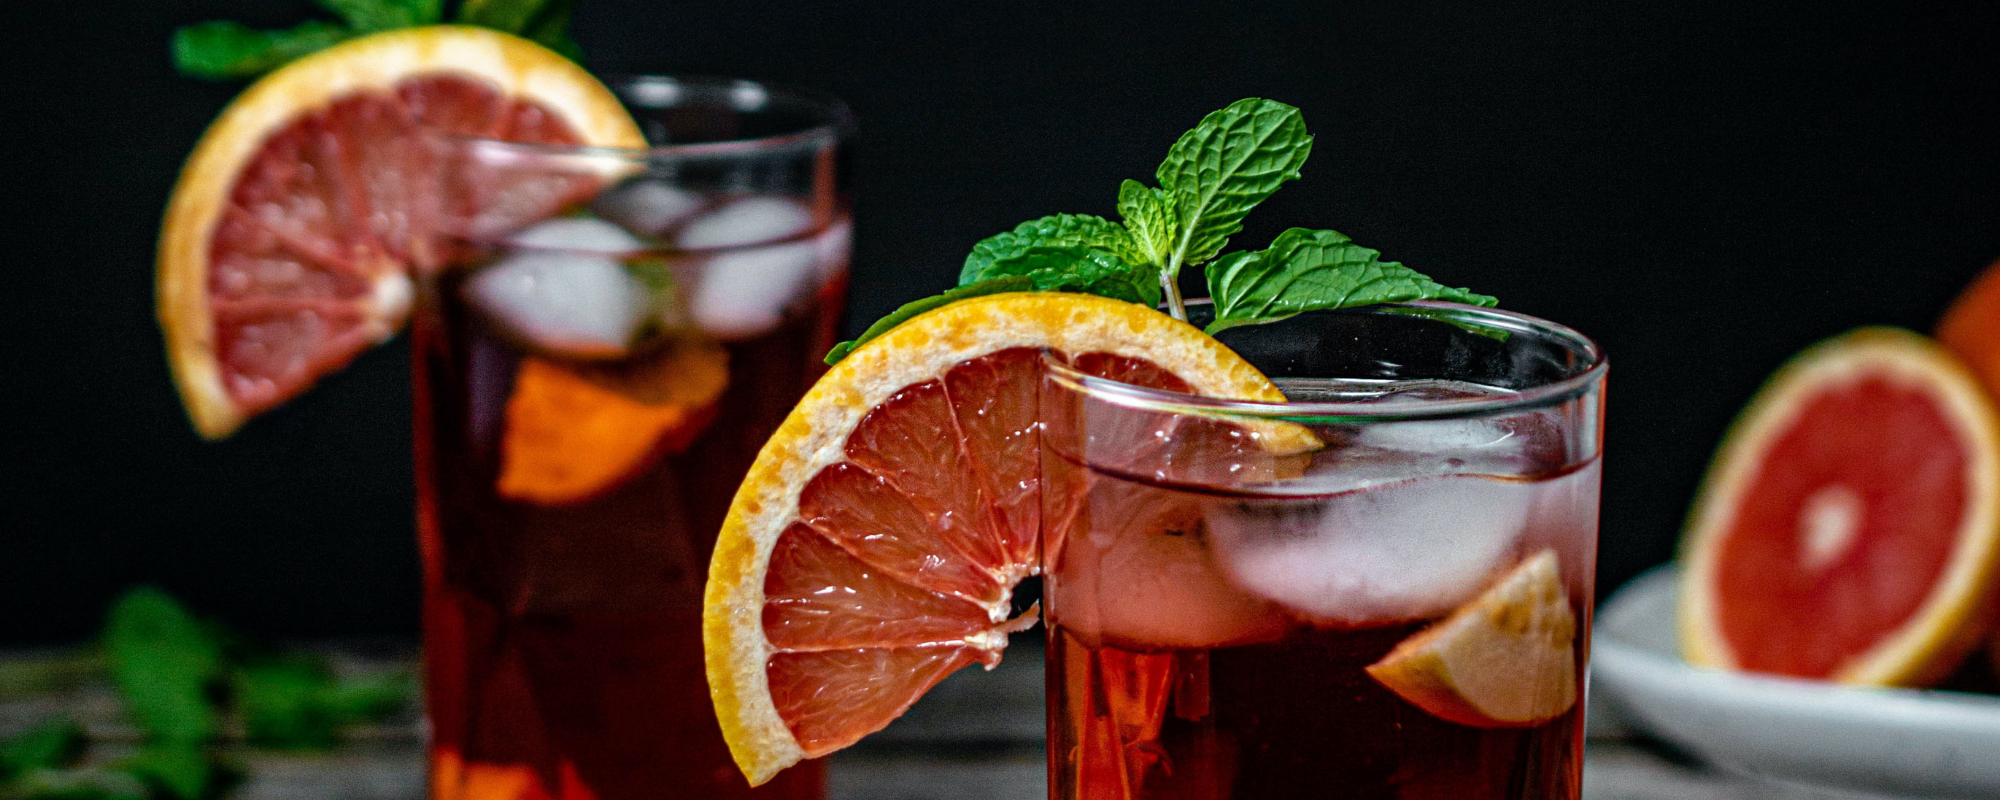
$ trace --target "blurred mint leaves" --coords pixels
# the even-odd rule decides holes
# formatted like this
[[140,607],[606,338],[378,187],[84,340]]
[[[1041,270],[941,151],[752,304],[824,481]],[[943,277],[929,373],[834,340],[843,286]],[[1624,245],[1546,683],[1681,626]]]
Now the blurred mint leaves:
[[242,778],[239,769],[218,753],[218,741],[239,733],[248,744],[275,749],[323,749],[338,744],[343,727],[388,716],[407,706],[415,695],[415,677],[402,671],[350,676],[337,675],[320,656],[262,645],[194,615],[163,591],[143,586],[127,592],[110,610],[100,644],[104,670],[117,690],[125,716],[145,737],[137,750],[117,758],[92,758],[86,730],[68,717],[55,717],[0,741],[0,798],[27,800],[206,800],[220,795]]
[[[1208,333],[1240,325],[1271,322],[1308,311],[1430,299],[1491,306],[1495,298],[1441,285],[1333,231],[1292,228],[1265,249],[1222,254],[1230,237],[1241,231],[1247,214],[1287,182],[1297,179],[1314,143],[1297,108],[1270,100],[1249,97],[1208,115],[1176,141],[1155,173],[1156,187],[1132,179],[1122,183],[1115,203],[1121,222],[1084,214],[1057,214],[1029,221],[977,243],[963,264],[958,292],[983,287],[973,294],[989,294],[997,278],[1024,279],[1028,290],[1085,292],[1150,306],[1164,304],[1176,318],[1187,319],[1177,283],[1183,267],[1204,265],[1217,316]],[[949,293],[905,305],[853,341],[839,344],[826,358],[829,365],[907,318],[957,299]]]
[[[174,32],[170,46],[174,64],[182,74],[215,80],[231,80],[255,77],[295,59],[354,37],[387,30],[443,23],[447,19],[442,0],[317,0],[319,5],[338,17],[338,21],[314,20],[283,30],[258,30],[233,21],[210,21],[182,27]],[[450,21],[491,28],[534,40],[575,60],[581,53],[567,33],[574,0],[462,0]]]

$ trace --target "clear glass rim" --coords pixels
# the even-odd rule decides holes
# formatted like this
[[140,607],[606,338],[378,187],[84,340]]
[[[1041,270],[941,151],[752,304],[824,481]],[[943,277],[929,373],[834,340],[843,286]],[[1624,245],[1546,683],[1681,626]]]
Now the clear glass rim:
[[[512,142],[480,136],[448,135],[443,139],[474,148],[480,152],[545,157],[585,157],[631,161],[760,156],[796,150],[810,151],[826,148],[851,135],[856,123],[847,103],[826,93],[750,79],[705,75],[617,74],[601,77],[603,84],[624,101],[645,107],[668,108],[679,104],[666,96],[687,89],[729,98],[727,106],[741,114],[757,110],[753,107],[781,99],[811,109],[820,122],[802,129],[769,136],[696,143],[652,145],[640,148]],[[647,104],[645,96],[633,101],[634,94],[660,94],[660,99]]]
[[[1415,400],[1390,403],[1343,401],[1271,402],[1216,398],[1135,385],[1080,372],[1050,352],[1042,357],[1050,380],[1065,388],[1111,404],[1136,410],[1176,414],[1307,423],[1358,423],[1486,417],[1556,405],[1582,395],[1603,379],[1609,363],[1601,348],[1589,338],[1566,326],[1517,312],[1436,301],[1379,304],[1360,309],[1373,312],[1397,308],[1417,308],[1448,313],[1452,319],[1510,332],[1529,333],[1549,337],[1578,355],[1588,365],[1577,374],[1510,394],[1440,400]],[[1207,301],[1189,301],[1189,306]]]

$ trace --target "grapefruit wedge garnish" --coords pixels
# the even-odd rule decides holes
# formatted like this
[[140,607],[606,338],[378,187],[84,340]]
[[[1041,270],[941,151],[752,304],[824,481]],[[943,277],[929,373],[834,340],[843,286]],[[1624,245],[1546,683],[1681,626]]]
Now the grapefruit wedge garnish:
[[1712,465],[1689,521],[1684,543],[1680,633],[1683,656],[1693,664],[1870,685],[1922,685],[1942,677],[1963,659],[1985,629],[2000,546],[2000,420],[1973,375],[1951,354],[1918,334],[1871,327],[1825,341],[1794,358],[1767,383],[1733,426]]
[[1442,719],[1478,727],[1528,726],[1543,723],[1574,708],[1578,696],[1575,643],[1576,617],[1562,584],[1555,552],[1545,550],[1525,560],[1483,593],[1440,622],[1403,641],[1387,655],[1365,669],[1369,675],[1407,701]]
[[919,315],[842,359],[809,391],[760,453],[733,502],[712,559],[704,616],[708,675],[719,721],[736,761],[754,785],[803,758],[825,755],[884,727],[940,679],[965,665],[998,663],[1008,633],[1033,620],[1010,619],[1010,591],[1019,580],[1039,571],[1039,395],[1044,350],[1060,354],[1083,371],[1136,384],[1274,402],[1283,395],[1247,362],[1199,330],[1146,307],[1085,294],[1009,293],[964,300]]
[[410,267],[437,258],[431,236],[446,219],[471,220],[488,229],[535,220],[595,191],[593,176],[552,179],[549,175],[493,172],[444,192],[439,152],[426,133],[444,133],[536,143],[643,147],[643,136],[612,93],[574,63],[532,42],[488,29],[432,25],[360,37],[293,62],[254,83],[209,127],[184,166],[163,222],[157,266],[157,307],[176,384],[195,427],[207,438],[225,437],[250,417],[284,402],[400,328],[412,300]]

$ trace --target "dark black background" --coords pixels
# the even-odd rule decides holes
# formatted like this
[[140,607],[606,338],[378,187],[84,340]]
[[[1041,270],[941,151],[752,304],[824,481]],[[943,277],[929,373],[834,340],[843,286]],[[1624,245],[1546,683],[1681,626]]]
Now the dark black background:
[[[585,0],[575,26],[593,69],[723,73],[815,86],[850,99],[862,122],[852,331],[899,303],[949,285],[969,244],[1022,220],[1058,211],[1110,214],[1120,179],[1147,177],[1174,138],[1208,111],[1249,95],[1300,105],[1317,140],[1304,176],[1258,210],[1237,243],[1257,247],[1288,225],[1336,228],[1444,281],[1499,295],[1506,307],[1566,322],[1600,339],[1614,359],[1601,581],[1605,590],[1670,554],[1685,505],[1722,427],[1770,369],[1811,341],[1868,322],[1927,328],[1960,285],[2000,253],[2000,30],[1967,9],[1938,4],[1366,3],[1218,3],[1206,9],[1139,3],[753,2],[749,0]],[[202,444],[186,425],[169,382],[152,313],[152,246],[162,206],[180,160],[237,87],[175,77],[164,53],[171,26],[216,17],[287,26],[313,13],[307,2],[99,2],[10,10],[8,70],[5,293],[7,431],[0,491],[0,642],[61,641],[88,635],[111,594],[133,581],[157,581],[208,611],[264,633],[301,636],[415,632],[418,575],[413,541],[405,346],[398,340],[223,444]]]

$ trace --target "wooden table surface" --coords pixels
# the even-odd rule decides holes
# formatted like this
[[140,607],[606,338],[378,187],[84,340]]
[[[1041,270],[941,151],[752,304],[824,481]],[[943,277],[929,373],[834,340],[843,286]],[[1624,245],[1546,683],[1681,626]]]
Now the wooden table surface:
[[[964,671],[946,680],[891,727],[833,758],[829,773],[831,800],[1027,800],[1044,798],[1042,653],[1030,637],[1020,637],[994,672]],[[413,709],[402,718],[351,733],[347,744],[331,752],[301,755],[245,750],[241,756],[250,778],[230,796],[236,800],[420,800],[425,780],[419,724]],[[1775,784],[1712,770],[1673,757],[1650,743],[1631,737],[1600,707],[1592,706],[1583,795],[1586,800],[1858,800],[1875,796]],[[134,734],[120,721],[116,699],[108,686],[93,682],[57,692],[25,696],[18,688],[0,687],[0,735],[9,734],[51,714],[63,711],[80,720],[114,751]],[[409,660],[411,653],[377,645],[335,651],[339,660],[363,667]],[[14,663],[48,657],[43,652],[0,658]]]

